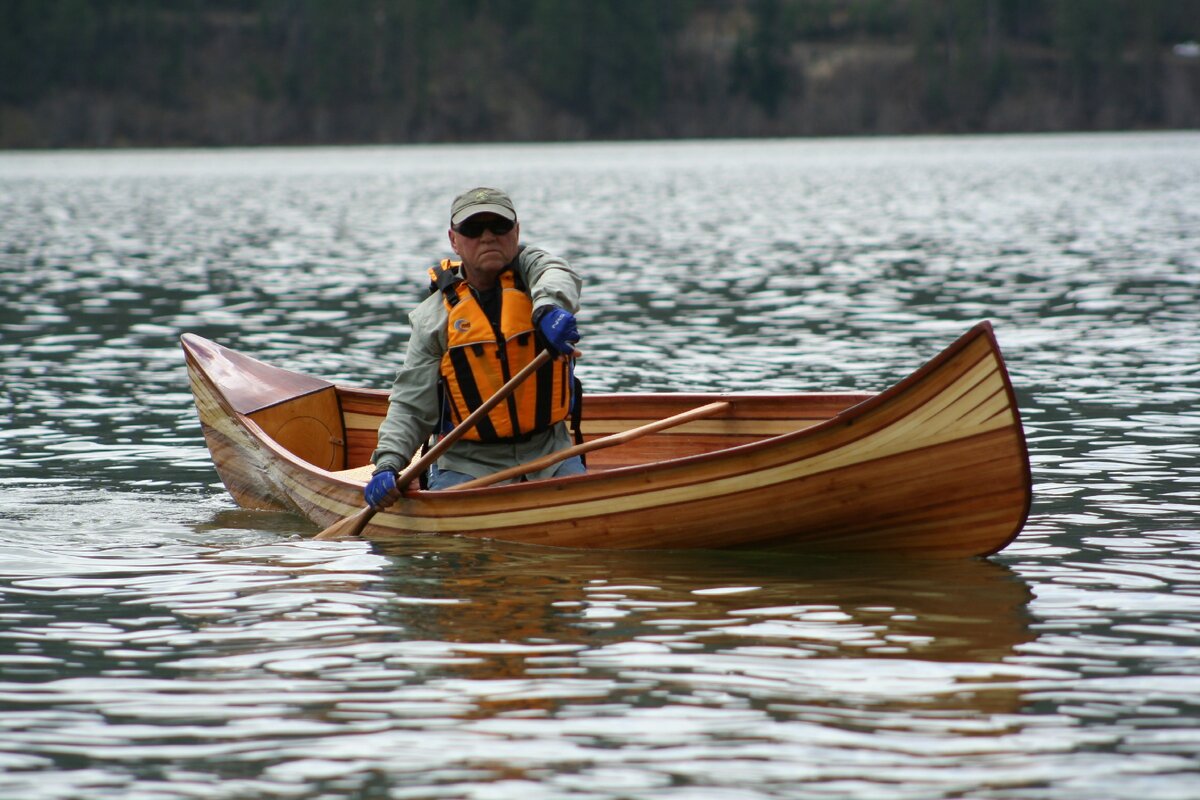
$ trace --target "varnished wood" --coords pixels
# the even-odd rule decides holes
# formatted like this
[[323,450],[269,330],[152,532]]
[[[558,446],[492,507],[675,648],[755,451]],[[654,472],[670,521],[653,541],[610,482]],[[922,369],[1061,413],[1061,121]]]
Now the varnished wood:
[[223,400],[233,412],[248,414],[283,401],[322,390],[333,385],[328,381],[275,367],[223,347],[193,334],[183,334],[180,341],[198,362],[210,365],[209,379],[220,387]]
[[316,392],[299,396],[246,415],[260,426],[265,434],[302,460],[326,470],[339,470],[345,467],[346,444],[342,416],[334,387],[330,385]]
[[526,463],[466,482],[451,488],[457,491],[488,486],[542,470],[564,460],[605,448],[627,443],[652,433],[676,427],[727,411],[731,408],[730,402],[717,402],[617,433],[594,439]]
[[[409,490],[403,502],[371,519],[362,532],[371,539],[432,533],[584,548],[750,548],[908,552],[944,555],[983,555],[1000,549],[1020,531],[1028,513],[1031,495],[1028,455],[1012,388],[989,323],[980,323],[922,368],[881,394],[664,394],[588,396],[585,403],[584,438],[591,442],[711,402],[730,403],[727,414],[651,433],[619,447],[595,451],[584,476],[444,492]],[[327,470],[299,457],[296,442],[280,443],[266,433],[298,397],[322,391],[307,378],[286,379],[275,369],[190,335],[183,342],[200,417],[217,469],[237,502],[252,507],[290,508],[325,526],[358,510],[376,430],[387,408],[387,392],[335,386],[346,441],[344,470]]]

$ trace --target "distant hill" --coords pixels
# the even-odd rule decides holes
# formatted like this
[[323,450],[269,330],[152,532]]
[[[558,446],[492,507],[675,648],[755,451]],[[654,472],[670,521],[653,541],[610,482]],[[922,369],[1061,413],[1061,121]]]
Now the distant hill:
[[438,0],[6,0],[0,3],[0,148],[545,140],[1034,131],[1200,127],[1200,0]]

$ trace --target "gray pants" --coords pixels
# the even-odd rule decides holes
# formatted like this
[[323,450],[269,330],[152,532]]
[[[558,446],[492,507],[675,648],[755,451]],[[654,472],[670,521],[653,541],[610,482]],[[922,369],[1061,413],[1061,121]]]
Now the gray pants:
[[[472,475],[450,470],[441,470],[435,465],[430,468],[429,477],[429,488],[433,490],[447,489],[474,479]],[[553,477],[565,477],[586,474],[586,469],[580,456],[574,456],[560,463],[554,473]]]

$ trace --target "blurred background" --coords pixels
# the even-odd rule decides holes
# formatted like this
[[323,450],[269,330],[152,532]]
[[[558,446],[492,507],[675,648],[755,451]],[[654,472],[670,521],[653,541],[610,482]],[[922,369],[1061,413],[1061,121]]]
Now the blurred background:
[[1200,128],[1200,0],[606,0],[602,2],[531,0],[7,0],[0,4],[0,148],[452,142]]

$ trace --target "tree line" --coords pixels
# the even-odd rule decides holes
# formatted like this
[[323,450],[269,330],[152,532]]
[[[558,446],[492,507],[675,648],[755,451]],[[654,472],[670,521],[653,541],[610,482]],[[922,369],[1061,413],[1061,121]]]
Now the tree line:
[[841,134],[1200,126],[1200,60],[1188,44],[1200,40],[1200,0],[438,0],[4,0],[0,5],[0,146],[207,145]]

